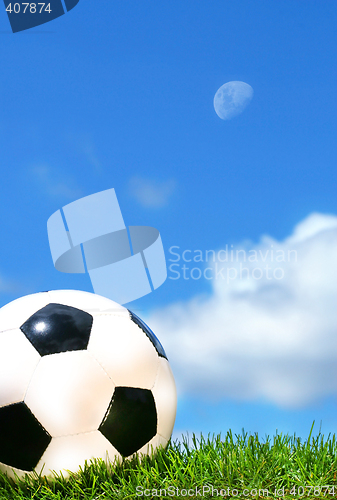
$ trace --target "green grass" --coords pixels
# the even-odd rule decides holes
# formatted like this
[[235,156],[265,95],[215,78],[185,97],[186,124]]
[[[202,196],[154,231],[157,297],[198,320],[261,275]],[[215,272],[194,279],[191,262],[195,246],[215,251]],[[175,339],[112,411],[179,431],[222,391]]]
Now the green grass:
[[[197,438],[193,435],[189,443],[186,437],[180,442],[170,443],[166,450],[161,449],[154,458],[147,457],[140,462],[137,458],[125,462],[109,471],[103,462],[95,461],[88,465],[76,475],[72,475],[67,481],[58,475],[52,481],[41,478],[29,479],[14,482],[3,475],[0,478],[0,499],[17,500],[21,499],[48,500],[74,499],[89,500],[145,498],[283,498],[330,498],[337,497],[337,443],[335,435],[325,438],[320,432],[317,437],[312,437],[313,426],[308,439],[302,440],[294,436],[277,434],[272,438],[259,439],[258,435],[249,435],[245,432],[234,436],[230,430],[226,436],[212,436]],[[245,489],[249,490],[248,494],[242,495]],[[334,492],[330,488],[335,485]],[[280,491],[275,493],[275,488]]]

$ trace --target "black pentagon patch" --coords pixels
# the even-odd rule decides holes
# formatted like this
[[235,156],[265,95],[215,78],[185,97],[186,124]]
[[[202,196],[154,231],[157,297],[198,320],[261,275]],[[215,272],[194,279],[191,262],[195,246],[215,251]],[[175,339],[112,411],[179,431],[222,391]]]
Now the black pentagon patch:
[[129,310],[128,309],[132,321],[139,326],[149,339],[155,348],[159,356],[163,357],[166,359],[168,359],[165,352],[163,347],[158,339],[153,332],[136,314]]
[[21,402],[10,405],[0,408],[0,462],[12,467],[27,471],[32,471],[38,463],[52,438],[49,434],[36,419],[25,403]]
[[93,321],[93,317],[86,312],[73,307],[54,303],[50,303],[32,315],[20,328],[25,335],[41,356],[69,351],[80,350],[86,349],[88,344]]
[[130,456],[147,443],[157,433],[157,415],[154,398],[152,392],[146,389],[123,387],[116,387],[114,394],[104,418],[98,430],[102,433],[117,450],[124,457]]

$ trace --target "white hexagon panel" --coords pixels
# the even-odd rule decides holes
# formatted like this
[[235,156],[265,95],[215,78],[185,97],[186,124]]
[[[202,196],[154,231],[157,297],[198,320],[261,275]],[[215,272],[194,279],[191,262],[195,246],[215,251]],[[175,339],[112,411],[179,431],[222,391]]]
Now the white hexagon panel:
[[56,471],[64,469],[74,471],[80,467],[84,468],[85,462],[98,457],[102,458],[106,461],[112,462],[120,457],[119,453],[111,444],[98,430],[92,432],[61,437],[53,439],[40,460],[36,468],[36,472],[40,474],[42,470],[47,469],[49,473],[54,470]]
[[7,405],[22,401],[24,397],[29,384],[35,369],[41,358],[39,354],[31,344],[20,329],[15,329],[9,331],[1,332],[0,337],[0,406]]
[[[115,316],[112,323],[110,314],[100,314],[95,317],[88,347],[89,352],[91,352],[104,368],[116,385],[145,388],[150,389],[153,385],[157,374],[159,363],[159,356],[154,346],[137,324],[130,321],[130,317],[123,317]],[[119,335],[122,330],[123,335]]]
[[86,350],[68,352],[43,357],[34,373],[24,400],[30,410],[52,437],[71,435],[97,430],[108,407],[115,387],[112,381],[96,360]]
[[160,364],[157,377],[152,391],[156,402],[157,416],[158,417],[157,424],[157,432],[168,441],[170,438],[173,430],[176,414],[176,410],[173,411],[173,408],[176,408],[177,394],[174,378],[169,364],[167,359],[161,358],[159,361]]

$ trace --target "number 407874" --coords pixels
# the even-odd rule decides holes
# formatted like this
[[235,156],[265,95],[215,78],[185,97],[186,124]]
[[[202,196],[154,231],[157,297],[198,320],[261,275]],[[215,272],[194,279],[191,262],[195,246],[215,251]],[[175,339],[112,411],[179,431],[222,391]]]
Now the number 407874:
[[17,13],[33,13],[31,14],[46,12],[51,13],[51,10],[50,3],[46,4],[47,3],[14,3],[12,9],[12,3],[9,3],[9,4],[6,9],[7,12],[12,13],[12,12]]

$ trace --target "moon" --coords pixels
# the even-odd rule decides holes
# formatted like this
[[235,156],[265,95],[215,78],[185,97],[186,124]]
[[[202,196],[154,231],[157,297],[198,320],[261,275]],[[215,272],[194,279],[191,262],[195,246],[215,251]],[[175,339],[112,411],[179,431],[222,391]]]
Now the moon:
[[236,116],[242,112],[251,101],[254,92],[252,87],[247,83],[239,81],[232,81],[224,84],[218,89],[214,97],[214,107],[215,111],[220,118],[224,120],[228,120]]

